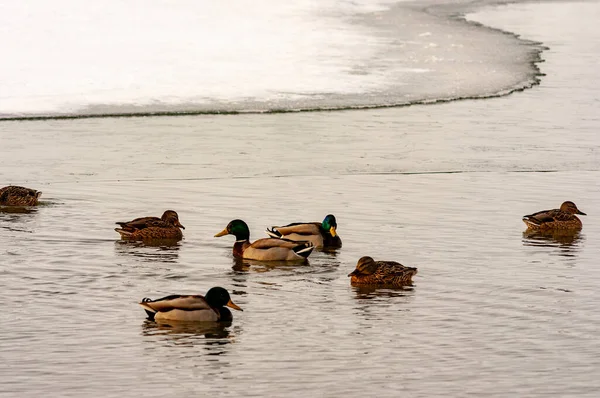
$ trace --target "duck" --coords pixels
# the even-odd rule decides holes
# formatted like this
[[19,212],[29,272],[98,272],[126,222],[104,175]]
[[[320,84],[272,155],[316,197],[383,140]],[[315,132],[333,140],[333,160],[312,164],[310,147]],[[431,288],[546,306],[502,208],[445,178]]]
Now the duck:
[[9,206],[34,206],[38,205],[39,199],[42,193],[43,192],[32,189],[20,186],[9,185],[2,188],[0,188],[0,205]]
[[412,278],[417,272],[417,268],[407,267],[395,261],[375,261],[372,257],[364,256],[357,261],[356,269],[347,276],[351,277],[351,284],[366,285],[404,286],[407,285],[412,285]]
[[582,221],[574,214],[585,215],[587,214],[578,209],[574,202],[570,201],[566,201],[561,204],[560,209],[544,210],[528,215],[523,216],[523,221],[526,225],[528,230],[538,230],[542,231],[547,230],[580,230],[582,227]]
[[231,300],[229,293],[225,288],[219,287],[212,287],[206,294],[206,296],[198,295],[170,295],[159,299],[153,300],[149,298],[143,298],[139,305],[143,307],[149,320],[158,321],[181,321],[210,322],[231,321],[233,318],[231,311],[227,307],[242,311],[244,311]]
[[121,235],[121,239],[126,240],[140,241],[166,239],[171,240],[180,240],[183,236],[181,229],[186,229],[180,222],[177,213],[172,210],[166,210],[163,214],[161,218],[155,217],[145,217],[137,218],[131,221],[125,222],[115,222],[122,228],[115,228],[115,231]]
[[343,245],[341,239],[337,233],[337,222],[334,215],[328,214],[322,222],[293,223],[283,226],[273,226],[265,231],[271,238],[282,238],[294,241],[310,241],[318,249],[332,249],[339,248]]
[[297,242],[285,239],[265,238],[257,240],[251,243],[249,240],[250,234],[248,226],[243,220],[236,219],[229,222],[225,229],[214,236],[221,237],[227,235],[234,235],[236,238],[233,248],[233,253],[234,257],[252,260],[265,261],[291,261],[306,260],[313,250],[315,246],[309,242]]

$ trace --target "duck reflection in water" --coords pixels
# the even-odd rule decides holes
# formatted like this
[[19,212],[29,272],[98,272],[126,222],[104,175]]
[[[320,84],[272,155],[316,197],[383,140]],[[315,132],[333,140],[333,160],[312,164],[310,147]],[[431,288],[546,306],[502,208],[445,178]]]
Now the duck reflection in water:
[[[20,214],[28,214],[35,213],[39,210],[35,207],[22,207],[2,206],[0,204],[0,213],[9,214],[19,215]],[[15,217],[7,218],[6,221],[17,221],[19,220],[18,216],[13,216]]]
[[140,258],[141,260],[150,262],[157,261],[173,263],[177,262],[179,258],[180,242],[167,242],[166,245],[156,241],[156,245],[141,242],[127,241],[115,241],[115,251],[118,256],[132,256]]
[[563,230],[535,231],[528,230],[528,231],[523,232],[523,239],[522,241],[524,246],[551,247],[560,249],[558,255],[569,256],[573,256],[579,249],[580,244],[584,239],[580,230],[571,231]]
[[246,259],[235,257],[234,256],[232,269],[236,272],[258,272],[256,273],[268,272],[276,269],[283,270],[291,270],[297,268],[305,268],[310,265],[307,259],[304,263],[297,263],[286,261],[264,261]]
[[[210,347],[217,347],[230,344],[234,342],[233,336],[230,332],[228,328],[232,325],[232,321],[216,322],[181,322],[155,321],[145,320],[142,326],[142,336],[153,337],[155,341],[162,341],[177,345],[192,346],[200,344]],[[225,352],[220,349],[208,353],[212,355],[220,355]]]
[[355,293],[355,299],[367,300],[385,297],[390,298],[395,297],[412,296],[415,289],[411,286],[396,286],[374,285],[352,285],[352,288]]
[[37,212],[37,208],[29,207],[18,207],[0,206],[0,227],[9,231],[16,232],[24,232],[31,233],[34,231],[32,227],[35,225],[34,220]]

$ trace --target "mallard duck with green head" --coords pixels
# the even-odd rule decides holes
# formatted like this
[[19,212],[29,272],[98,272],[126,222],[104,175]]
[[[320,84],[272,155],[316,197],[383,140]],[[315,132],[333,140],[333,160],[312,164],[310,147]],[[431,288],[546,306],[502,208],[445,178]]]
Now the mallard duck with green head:
[[154,217],[145,217],[137,218],[131,221],[125,222],[116,222],[122,228],[115,228],[115,231],[121,235],[121,239],[126,240],[140,241],[159,240],[180,240],[183,236],[181,229],[186,229],[180,222],[177,213],[172,210],[168,210],[163,213],[162,218]]
[[144,309],[147,315],[148,319],[158,321],[183,321],[206,322],[231,321],[233,317],[231,313],[227,307],[242,311],[242,308],[233,303],[227,290],[221,287],[213,287],[207,292],[206,296],[198,295],[171,295],[155,300],[145,298],[139,303]]
[[9,185],[0,189],[0,205],[7,206],[34,206],[38,205],[40,196],[43,192],[32,189],[20,186]]
[[526,225],[528,230],[538,230],[542,231],[547,230],[578,230],[582,228],[582,222],[575,214],[586,215],[586,213],[584,213],[578,209],[574,202],[570,201],[566,201],[557,209],[540,211],[529,215],[523,216],[523,221]]
[[337,233],[337,222],[334,215],[328,214],[322,222],[293,223],[283,226],[274,226],[266,230],[266,233],[273,238],[282,238],[294,241],[309,241],[318,249],[332,249],[339,248],[343,245],[341,239]]
[[353,272],[348,275],[351,279],[351,284],[368,285],[403,286],[412,285],[412,278],[417,272],[417,268],[407,267],[395,261],[375,261],[372,257],[364,256],[358,260],[356,268]]
[[309,242],[297,242],[285,239],[265,238],[257,240],[251,243],[249,240],[250,234],[248,226],[243,220],[235,219],[230,222],[224,230],[216,234],[215,237],[220,237],[226,235],[234,235],[236,238],[233,248],[233,256],[240,258],[262,261],[291,261],[306,260],[314,248],[313,244]]

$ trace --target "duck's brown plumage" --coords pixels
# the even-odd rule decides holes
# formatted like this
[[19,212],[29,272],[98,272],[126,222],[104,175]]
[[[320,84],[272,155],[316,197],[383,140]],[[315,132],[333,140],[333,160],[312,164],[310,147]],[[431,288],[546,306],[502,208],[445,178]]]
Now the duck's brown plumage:
[[565,201],[559,209],[545,210],[534,213],[523,217],[523,221],[527,226],[528,230],[577,230],[582,228],[582,221],[574,214],[587,215],[580,211],[574,203],[570,201]]
[[399,286],[412,285],[412,278],[417,272],[417,268],[407,267],[395,261],[374,261],[370,256],[366,256],[359,259],[355,270],[349,274],[352,284],[371,285]]
[[162,218],[154,217],[141,217],[128,222],[116,222],[122,227],[114,229],[120,234],[122,239],[127,240],[141,241],[154,240],[178,240],[182,239],[183,235],[180,228],[185,229],[185,227],[179,222],[178,215],[175,211],[168,210],[163,213]]
[[38,205],[39,198],[43,192],[32,189],[24,187],[11,185],[6,187],[0,188],[0,205],[9,206],[34,206]]

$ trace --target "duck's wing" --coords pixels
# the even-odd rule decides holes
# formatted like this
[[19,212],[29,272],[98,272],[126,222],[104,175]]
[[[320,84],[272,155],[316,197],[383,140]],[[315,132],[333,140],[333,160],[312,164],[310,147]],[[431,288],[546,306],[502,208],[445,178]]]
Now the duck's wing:
[[264,239],[259,239],[252,243],[251,246],[252,248],[260,250],[265,250],[273,248],[283,248],[291,250],[298,246],[302,242],[298,242],[285,239],[267,238],[262,238]]
[[553,209],[551,210],[545,210],[534,213],[523,217],[523,220],[529,221],[535,224],[540,225],[544,223],[559,221],[568,221],[573,219],[575,215],[559,210],[561,209]]
[[405,266],[397,262],[393,261],[376,261],[379,266],[378,271],[385,274],[390,275],[395,275],[399,276],[408,273],[417,273],[417,268]]
[[199,295],[171,295],[155,300],[145,298],[139,303],[145,310],[153,312],[167,312],[173,310],[178,310],[191,311],[212,309],[208,304],[203,296]]
[[307,236],[320,234],[319,223],[313,222],[309,223],[295,223],[289,224],[285,226],[274,226],[267,230],[267,234],[273,237],[284,237],[287,235],[297,234],[298,235],[307,235]]
[[147,228],[153,226],[160,226],[161,222],[163,225],[164,223],[160,218],[156,217],[142,217],[126,222],[116,222],[116,224],[120,225],[124,230],[132,232],[133,231]]

